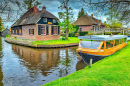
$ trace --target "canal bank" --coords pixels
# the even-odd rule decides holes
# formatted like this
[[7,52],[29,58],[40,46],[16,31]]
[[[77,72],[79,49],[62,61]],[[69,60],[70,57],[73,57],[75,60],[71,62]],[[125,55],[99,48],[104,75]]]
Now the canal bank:
[[118,51],[114,54],[99,61],[92,65],[92,67],[88,67],[88,65],[85,69],[77,71],[76,72],[69,75],[65,77],[63,77],[57,80],[49,82],[50,83],[45,84],[45,86],[129,86],[130,74],[130,53],[129,55],[130,47],[130,41],[128,41],[128,45],[124,48]]
[[28,47],[39,48],[62,48],[69,47],[78,46],[79,42],[78,44],[79,40],[77,37],[71,37],[73,38],[69,37],[69,40],[65,40],[59,39],[60,40],[55,40],[41,41],[43,40],[39,41],[31,40],[24,39],[20,39],[11,37],[7,37],[6,39],[5,37],[5,41],[12,44],[20,45]]

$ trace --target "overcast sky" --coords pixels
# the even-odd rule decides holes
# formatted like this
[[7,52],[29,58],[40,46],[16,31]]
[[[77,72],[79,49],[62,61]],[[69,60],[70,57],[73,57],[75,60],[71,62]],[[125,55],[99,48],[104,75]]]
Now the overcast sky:
[[[96,17],[98,19],[102,20],[102,22],[106,21],[106,17],[101,14],[102,13],[97,13],[97,12],[98,11],[93,11],[89,9],[90,8],[86,6],[82,6],[82,2],[81,4],[80,0],[71,0],[69,1],[69,5],[73,10],[73,12],[75,20],[77,19],[78,15],[78,13],[81,9],[83,7],[86,13],[90,14],[88,15],[94,14],[94,17]],[[46,6],[46,10],[53,14],[54,15],[59,18],[58,13],[59,12],[64,11],[60,9],[57,8],[61,5],[61,1],[63,0],[37,0],[42,3],[40,6],[39,10],[41,10],[43,6]],[[11,23],[4,22],[4,26],[7,27],[8,25],[9,29],[15,21],[13,22],[9,22]],[[15,10],[19,9],[14,5],[12,5],[12,8]],[[23,13],[27,11],[28,10],[23,10]],[[14,14],[15,15],[16,15],[15,11]],[[95,15],[96,12],[97,14]],[[23,0],[19,0],[21,1]]]

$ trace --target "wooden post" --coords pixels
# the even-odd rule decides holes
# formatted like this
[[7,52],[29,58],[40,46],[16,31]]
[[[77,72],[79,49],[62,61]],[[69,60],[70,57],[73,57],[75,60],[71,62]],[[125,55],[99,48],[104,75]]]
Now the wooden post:
[[90,59],[90,68],[92,65],[92,59]]
[[104,41],[104,52],[106,49],[106,41]]
[[113,40],[113,48],[115,45],[115,40]]
[[123,30],[123,36],[124,34],[124,28]]
[[120,38],[119,40],[119,45],[120,43]]
[[80,39],[79,44],[79,49],[80,47],[80,46],[82,39]]

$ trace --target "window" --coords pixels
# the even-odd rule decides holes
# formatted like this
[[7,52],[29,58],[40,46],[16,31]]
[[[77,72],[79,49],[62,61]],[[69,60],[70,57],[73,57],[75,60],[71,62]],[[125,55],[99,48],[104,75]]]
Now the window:
[[79,28],[79,31],[82,31],[82,28]]
[[46,26],[44,24],[41,28],[41,35],[46,35]]
[[100,22],[99,20],[99,24],[100,26]]
[[94,31],[94,27],[93,25],[92,31]]
[[98,31],[100,27],[98,25]]
[[110,40],[106,42],[106,49],[111,48],[112,48],[114,44],[113,40]]
[[29,29],[29,33],[30,35],[34,35],[34,29]]
[[53,19],[53,23],[56,23],[56,19]]
[[47,18],[43,18],[43,21],[46,22],[47,22]]
[[16,33],[17,35],[17,31],[16,29]]
[[123,42],[124,40],[124,44],[126,42],[126,38],[124,38]]
[[19,34],[23,33],[22,32],[20,28],[19,30]]
[[54,35],[58,33],[58,27],[56,26],[54,26]]
[[119,45],[120,43],[119,44],[119,39],[115,39],[115,46]]
[[13,35],[14,34],[14,30],[12,30]]

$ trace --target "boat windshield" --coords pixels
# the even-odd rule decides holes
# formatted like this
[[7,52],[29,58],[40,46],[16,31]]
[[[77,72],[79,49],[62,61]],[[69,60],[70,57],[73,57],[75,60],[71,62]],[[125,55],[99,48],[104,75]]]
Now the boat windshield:
[[86,48],[97,49],[98,49],[99,46],[101,42],[99,41],[81,41],[80,47]]

